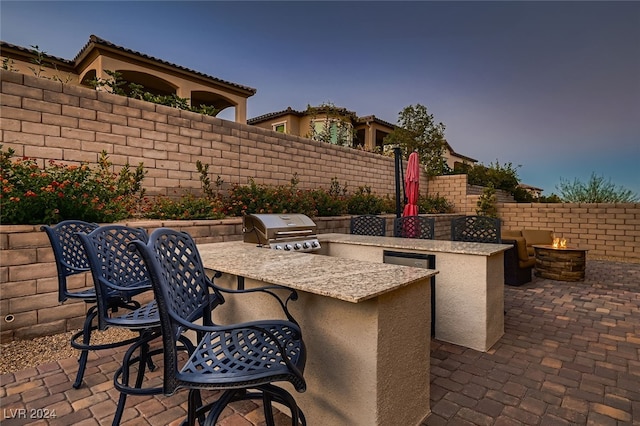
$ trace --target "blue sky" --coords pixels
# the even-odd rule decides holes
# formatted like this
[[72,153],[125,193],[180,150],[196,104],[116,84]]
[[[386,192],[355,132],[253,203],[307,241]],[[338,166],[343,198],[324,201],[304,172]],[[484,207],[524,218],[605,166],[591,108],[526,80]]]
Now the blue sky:
[[412,1],[274,2],[170,1],[114,2],[2,1],[0,5],[0,36],[3,41],[25,47],[36,45],[49,54],[72,60],[93,34],[121,46],[233,82],[256,88],[258,92],[247,101],[249,118],[290,107],[302,110],[309,104],[333,103],[362,115],[373,115],[396,124],[399,112],[408,105],[422,104],[446,127],[445,136],[455,151],[484,163],[512,163],[524,183],[544,188],[546,196],[556,192],[561,179],[587,181],[593,172],[640,195],[640,2]]

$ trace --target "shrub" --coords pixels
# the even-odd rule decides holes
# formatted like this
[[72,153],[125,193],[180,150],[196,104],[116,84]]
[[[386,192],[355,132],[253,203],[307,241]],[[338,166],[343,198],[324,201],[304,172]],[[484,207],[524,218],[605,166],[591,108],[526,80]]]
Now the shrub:
[[232,185],[228,195],[224,200],[225,210],[225,214],[232,216],[241,216],[248,213],[266,213],[287,212],[282,199],[286,197],[286,190],[281,187],[271,187],[256,184],[254,180],[250,178],[249,185],[242,185],[236,184]]
[[93,169],[86,164],[68,165],[50,160],[42,169],[35,160],[26,157],[11,161],[15,152],[11,148],[4,152],[0,144],[0,224],[30,224],[53,223],[68,219],[77,219],[92,222],[113,222],[134,216],[138,210],[138,204],[144,192],[140,185],[145,174],[142,163],[132,172],[128,164],[122,168],[119,174],[113,173],[106,152],[101,153],[98,167]]
[[[376,214],[395,211],[395,201],[388,196],[382,197],[373,194],[369,186],[361,186],[352,194],[348,195],[346,185],[341,185],[334,177],[328,190],[320,188],[309,190],[299,190],[297,174],[293,176],[289,185],[270,186],[257,184],[251,178],[248,185],[233,185],[226,195],[219,193],[223,182],[219,175],[213,185],[209,178],[207,166],[198,161],[196,165],[199,172],[203,196],[188,192],[181,196],[145,198],[142,184],[145,174],[142,162],[133,171],[127,163],[117,174],[111,171],[112,167],[105,152],[101,153],[97,168],[92,168],[87,164],[67,165],[50,161],[42,169],[34,159],[22,158],[12,161],[13,150],[2,151],[0,144],[0,224],[30,224],[53,223],[68,219],[76,219],[101,223],[108,223],[139,216],[151,219],[218,219],[227,216],[239,216],[250,213],[301,213],[310,216],[336,216],[344,214]],[[450,210],[451,206],[443,197],[421,197],[419,202],[421,213],[439,213]]]
[[336,196],[322,189],[319,189],[310,191],[311,197],[313,198],[316,211],[318,216],[337,216],[345,214],[347,211],[347,201],[345,196]]
[[365,185],[358,188],[358,189],[347,201],[348,213],[353,215],[374,214],[379,214],[386,210],[386,204],[383,199],[373,194],[370,187]]
[[487,187],[491,186],[495,189],[499,189],[507,192],[511,194],[516,202],[530,202],[534,201],[533,196],[527,191],[519,186],[519,178],[517,172],[517,168],[510,163],[501,164],[497,161],[487,166],[480,164],[472,165],[463,165],[456,167],[453,174],[468,174],[468,184]]
[[298,179],[295,174],[289,186],[284,185],[272,186],[262,185],[256,184],[254,180],[250,179],[248,185],[244,186],[236,184],[232,186],[227,197],[224,197],[224,212],[230,216],[241,216],[245,214],[256,213],[289,213],[293,212],[306,214],[310,216],[317,215],[316,205],[314,197],[311,191],[305,191],[297,188]]
[[175,220],[186,219],[219,219],[225,216],[223,206],[221,200],[216,198],[201,197],[189,192],[183,195],[177,200],[166,197],[158,197],[152,201],[148,200],[143,214],[145,218],[156,219],[171,219]]
[[496,193],[495,189],[492,184],[488,184],[490,185],[484,189],[482,194],[479,198],[477,202],[476,214],[481,216],[485,216],[497,218],[498,217],[496,203]]
[[454,213],[454,205],[443,197],[441,198],[439,194],[435,196],[421,195],[418,200],[419,212],[421,214]]
[[342,187],[334,177],[329,189],[302,190],[297,188],[298,181],[295,175],[290,185],[270,186],[256,184],[251,178],[248,185],[233,185],[229,192],[228,196],[224,197],[224,212],[230,216],[239,216],[252,213],[288,213],[293,212],[305,214],[309,216],[332,216],[346,214],[378,214],[385,211],[393,211],[393,201],[388,197],[379,197],[372,193],[369,187],[360,187],[355,193],[350,196],[346,194],[346,186]]

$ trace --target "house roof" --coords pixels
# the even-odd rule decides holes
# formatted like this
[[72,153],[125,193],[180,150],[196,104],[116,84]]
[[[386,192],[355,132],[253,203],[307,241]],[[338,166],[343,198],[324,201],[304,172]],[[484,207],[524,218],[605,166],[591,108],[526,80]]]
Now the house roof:
[[247,120],[247,124],[251,125],[256,124],[275,118],[281,117],[287,115],[294,115],[298,117],[305,115],[305,112],[295,110],[289,107],[287,109],[275,112],[268,113],[263,115],[252,118]]
[[256,93],[257,89],[246,86],[224,80],[166,61],[146,54],[123,47],[110,42],[94,35],[91,35],[87,44],[79,52],[74,59],[74,63],[77,65],[86,57],[93,48],[100,47],[131,55],[169,67],[187,74],[191,74],[218,84],[222,84],[246,92],[250,96]]
[[[0,51],[5,51],[1,53],[5,55],[7,51],[11,51],[15,55],[23,57],[26,59],[33,57],[37,49],[33,48],[27,48],[8,43],[0,40]],[[45,53],[41,51],[39,52],[47,61],[65,65],[66,67],[73,68],[74,66],[74,61],[51,55]]]
[[[92,34],[87,42],[73,60],[61,58],[43,53],[43,56],[49,61],[65,65],[70,68],[74,69],[78,67],[84,58],[88,56],[93,49],[100,48],[127,55],[171,69],[187,75],[191,75],[214,84],[226,86],[242,93],[247,96],[251,96],[255,94],[257,90],[253,88],[224,80],[176,64],[117,45]],[[11,50],[16,54],[26,57],[32,57],[35,50],[10,44],[0,40],[0,47],[4,50]]]
[[457,157],[471,162],[476,163],[479,161],[475,159],[458,153],[454,151],[449,143],[445,139],[445,144],[447,148],[451,154]]
[[[254,125],[269,120],[287,115],[293,115],[300,117],[308,114],[308,112],[295,110],[289,107],[287,109],[269,113],[252,118],[247,120],[247,124]],[[380,119],[379,119],[373,115],[367,115],[369,116],[356,117],[356,122],[362,124],[372,121],[388,127],[392,129],[398,126]],[[346,114],[355,116],[355,113],[344,108],[337,108],[338,111]]]
[[541,188],[540,188],[526,184],[521,183],[517,185],[517,186],[524,189],[532,191],[541,191],[539,192],[545,191]]
[[364,116],[357,119],[358,123],[364,123],[373,121],[374,122],[388,127],[394,129],[398,126],[383,120],[382,120],[378,118],[374,115],[367,115],[369,116]]

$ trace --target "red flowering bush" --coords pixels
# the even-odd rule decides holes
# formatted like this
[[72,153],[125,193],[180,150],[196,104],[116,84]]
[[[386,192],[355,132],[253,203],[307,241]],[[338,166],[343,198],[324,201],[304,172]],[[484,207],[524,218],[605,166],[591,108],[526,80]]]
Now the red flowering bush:
[[[54,223],[67,219],[78,219],[91,222],[108,223],[135,217],[155,219],[218,219],[227,216],[240,216],[253,213],[301,213],[310,216],[337,216],[345,214],[375,214],[395,211],[395,202],[389,197],[378,197],[368,186],[361,187],[352,194],[333,177],[328,191],[322,188],[307,190],[299,189],[297,174],[292,177],[290,185],[269,186],[256,184],[251,178],[248,185],[234,184],[224,195],[220,191],[223,182],[220,177],[212,184],[209,178],[208,167],[198,162],[197,166],[202,186],[202,196],[189,192],[171,197],[146,198],[141,185],[145,174],[142,162],[133,172],[127,164],[116,175],[104,151],[101,155],[96,169],[86,164],[68,165],[50,161],[41,167],[35,159],[22,158],[12,161],[14,150],[3,151],[0,144],[0,224],[35,224]],[[443,198],[420,197],[420,213],[434,213],[448,211],[452,206]]]
[[312,215],[316,215],[312,204],[307,201],[303,202],[301,191],[297,190],[296,185],[287,186],[283,185],[275,186],[260,185],[255,183],[254,179],[250,179],[248,185],[240,185],[236,184],[232,185],[228,194],[224,199],[225,211],[226,215],[231,216],[242,216],[243,214],[258,213],[287,213],[294,212]]
[[346,213],[357,214],[389,212],[393,211],[393,204],[388,197],[380,197],[371,193],[370,189],[364,200],[362,189],[351,195],[347,195],[346,187],[341,186],[335,177],[332,181],[329,190],[322,189],[302,190],[297,188],[298,180],[295,174],[289,186],[276,186],[258,185],[251,178],[248,185],[233,185],[228,196],[224,199],[225,213],[230,216],[239,216],[252,213],[288,213],[293,212],[305,214],[309,216],[338,216]]
[[173,220],[188,219],[219,219],[225,217],[223,204],[220,198],[207,196],[201,197],[189,192],[177,199],[173,199],[168,197],[158,197],[153,200],[145,199],[145,205],[143,209],[143,216],[152,219],[169,219]]
[[144,191],[140,188],[144,173],[141,163],[133,173],[127,164],[118,174],[111,172],[111,165],[104,151],[101,155],[98,168],[93,169],[86,164],[76,165],[66,165],[50,160],[43,168],[33,159],[25,157],[12,161],[14,150],[3,151],[0,144],[0,224],[31,224],[54,223],[67,219],[78,219],[93,222],[112,222],[131,217],[136,213],[137,204]]

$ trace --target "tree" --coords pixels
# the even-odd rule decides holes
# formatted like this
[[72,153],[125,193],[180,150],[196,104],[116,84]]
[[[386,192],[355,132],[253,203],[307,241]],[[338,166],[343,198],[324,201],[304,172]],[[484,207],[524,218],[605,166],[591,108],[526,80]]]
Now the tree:
[[414,151],[418,153],[421,164],[425,164],[428,176],[433,176],[445,174],[450,171],[444,156],[445,141],[444,136],[445,125],[442,123],[436,123],[432,114],[428,113],[427,107],[420,104],[406,106],[399,114],[398,128],[391,132],[384,140],[385,145],[398,145],[402,148],[404,157],[408,159],[409,154]]
[[583,203],[627,203],[638,202],[639,198],[637,194],[621,186],[617,186],[609,180],[605,182],[605,178],[592,173],[590,179],[586,184],[576,179],[572,182],[561,178],[561,182],[556,187],[560,193],[560,196],[564,202]]

